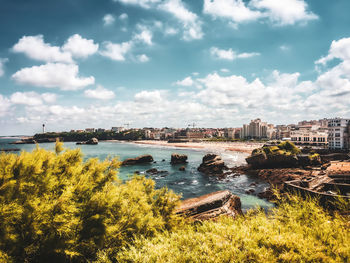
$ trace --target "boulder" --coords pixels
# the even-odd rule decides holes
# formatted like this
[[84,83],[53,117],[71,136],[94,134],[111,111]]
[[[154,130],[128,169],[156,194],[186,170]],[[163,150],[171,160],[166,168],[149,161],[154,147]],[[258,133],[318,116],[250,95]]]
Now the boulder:
[[198,168],[196,169],[199,171],[208,175],[222,175],[224,172],[224,170],[228,169],[225,165],[224,161],[222,159],[219,155],[213,154],[208,154],[203,157],[202,162]]
[[185,166],[181,166],[179,169],[179,171],[185,171],[185,169],[186,171]]
[[97,145],[98,143],[98,139],[96,138],[92,138],[87,141],[83,142],[76,142],[77,145],[81,145],[85,144],[90,145]]
[[150,155],[143,155],[141,156],[137,156],[139,157],[125,159],[122,163],[122,166],[128,165],[132,165],[141,164],[149,163],[153,162],[153,157]]
[[261,153],[253,154],[246,158],[247,163],[253,168],[273,168],[294,167],[298,167],[299,164],[297,156],[292,154],[284,154],[286,153],[281,154],[277,153],[271,154],[267,154],[263,152],[259,152]]
[[171,164],[183,164],[187,163],[187,157],[188,159],[187,155],[174,153],[171,156]]
[[158,172],[159,171],[155,168],[150,168],[152,169],[148,169],[146,172],[146,173],[151,174],[157,174]]
[[181,203],[176,212],[177,214],[189,217],[195,220],[203,220],[214,219],[221,215],[225,215],[235,217],[242,214],[241,207],[241,202],[239,197],[234,195],[227,190],[223,190],[225,191],[220,191],[201,196],[197,198],[186,199]]
[[252,155],[246,158],[246,162],[253,167],[261,167],[265,165],[267,161],[267,155],[263,152],[261,153]]
[[91,145],[97,145],[98,143],[98,139],[96,138],[93,138],[89,139],[87,142],[86,140],[86,144]]

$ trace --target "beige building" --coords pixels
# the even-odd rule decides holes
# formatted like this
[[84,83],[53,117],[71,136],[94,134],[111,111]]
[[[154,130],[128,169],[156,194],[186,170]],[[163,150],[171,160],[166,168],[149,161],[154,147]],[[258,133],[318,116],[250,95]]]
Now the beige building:
[[[251,120],[250,124],[244,124],[241,133],[241,138],[244,139],[269,139],[269,136],[273,134],[273,132],[271,132],[271,127],[273,127],[273,124],[272,126],[267,124],[266,122],[262,122],[261,119],[254,119],[256,120]],[[268,132],[269,128],[270,130],[268,134]]]
[[328,143],[328,135],[327,131],[323,130],[319,130],[319,126],[314,125],[316,126],[305,126],[301,127],[298,129],[290,131],[290,133],[291,141],[296,144],[301,144],[317,146],[326,146]]

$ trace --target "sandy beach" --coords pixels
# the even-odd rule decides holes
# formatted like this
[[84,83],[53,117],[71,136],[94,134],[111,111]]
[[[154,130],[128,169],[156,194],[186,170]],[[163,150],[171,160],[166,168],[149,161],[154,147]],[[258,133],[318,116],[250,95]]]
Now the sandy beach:
[[167,141],[147,140],[142,140],[140,141],[134,141],[135,144],[154,145],[172,147],[180,147],[194,149],[205,149],[217,152],[217,151],[221,151],[221,152],[225,151],[240,152],[250,154],[253,150],[257,148],[262,147],[263,143],[241,142],[194,142],[172,143],[168,143]]

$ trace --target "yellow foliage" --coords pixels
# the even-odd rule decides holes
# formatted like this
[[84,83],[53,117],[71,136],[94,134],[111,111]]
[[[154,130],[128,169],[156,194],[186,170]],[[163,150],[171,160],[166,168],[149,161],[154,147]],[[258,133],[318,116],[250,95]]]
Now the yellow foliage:
[[174,214],[174,209],[177,204],[179,197],[166,189],[155,190],[153,181],[140,177],[136,177],[125,183],[117,179],[117,172],[120,162],[116,159],[109,159],[102,161],[93,158],[83,163],[81,150],[64,150],[61,142],[56,142],[55,152],[47,151],[38,147],[31,153],[23,152],[19,155],[13,154],[0,154],[0,260],[4,259],[16,262],[86,262],[96,259],[98,251],[103,250],[108,259],[115,256],[120,249],[127,246],[133,242],[135,235],[149,237],[160,231],[169,230],[177,223],[177,218]]
[[177,230],[158,234],[152,239],[139,238],[132,247],[118,254],[117,262],[199,262],[277,262],[322,262],[326,263],[350,261],[350,229],[346,219],[336,214],[332,216],[321,208],[315,200],[303,200],[295,196],[290,196],[288,200],[284,199],[267,214],[263,211],[258,209],[250,210],[245,216],[235,219],[223,217],[216,221],[207,221],[200,224],[189,224]]

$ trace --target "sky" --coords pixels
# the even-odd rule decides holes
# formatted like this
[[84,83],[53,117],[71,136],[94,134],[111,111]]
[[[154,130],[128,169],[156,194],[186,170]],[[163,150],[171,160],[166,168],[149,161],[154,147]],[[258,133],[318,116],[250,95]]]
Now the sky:
[[186,127],[194,122],[197,127],[238,127],[256,118],[275,124],[287,124],[305,120],[336,117],[350,117],[350,0],[133,0],[1,0],[0,8],[0,135],[29,135],[40,132],[44,122],[48,131],[61,131],[94,127],[109,128],[113,126],[148,127]]

